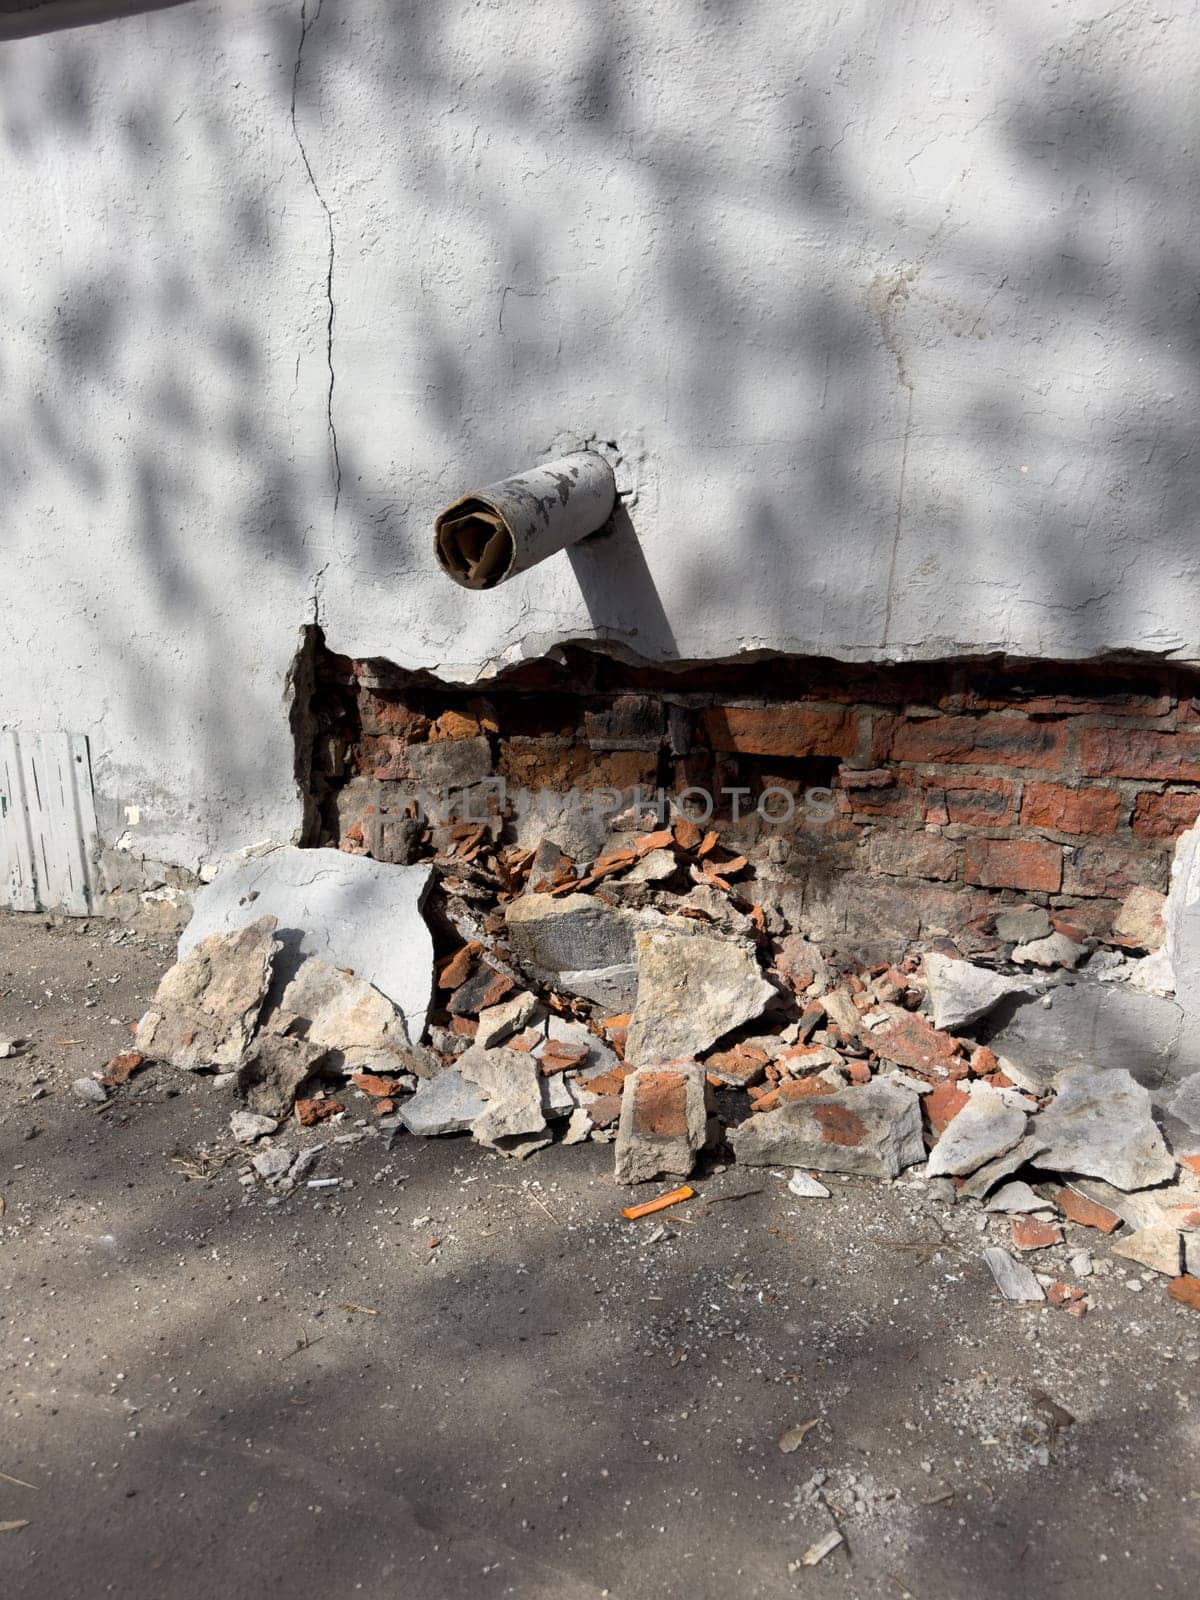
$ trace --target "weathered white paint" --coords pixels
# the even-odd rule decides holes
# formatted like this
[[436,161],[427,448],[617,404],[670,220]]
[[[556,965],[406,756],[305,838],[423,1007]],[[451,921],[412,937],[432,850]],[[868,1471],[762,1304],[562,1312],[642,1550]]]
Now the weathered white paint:
[[69,915],[86,916],[95,908],[98,843],[87,738],[65,732],[43,735],[0,730],[0,909],[19,911],[58,910]]
[[[765,647],[870,659],[990,649],[1075,657],[1123,647],[1198,659],[1198,256],[1200,27],[1194,10],[1106,0],[789,4],[787,0],[324,0],[324,4],[197,3],[0,45],[0,165],[7,242],[0,261],[5,662],[0,724],[87,729],[109,839],[135,804],[130,849],[192,866],[296,826],[283,677],[302,621],[318,613],[334,648],[465,674],[571,636],[606,634],[650,655],[706,656]],[[630,518],[608,541],[560,556],[492,593],[467,594],[437,572],[431,519],[459,492],[590,440],[619,443]]]

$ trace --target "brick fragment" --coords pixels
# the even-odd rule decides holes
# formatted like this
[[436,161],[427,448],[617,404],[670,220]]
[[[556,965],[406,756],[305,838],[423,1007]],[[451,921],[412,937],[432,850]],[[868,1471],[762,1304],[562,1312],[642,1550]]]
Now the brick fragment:
[[317,1098],[302,1098],[295,1101],[295,1114],[302,1127],[314,1126],[344,1111],[344,1106],[336,1100]]
[[1121,1219],[1117,1213],[1073,1189],[1064,1186],[1057,1190],[1053,1198],[1059,1209],[1068,1220],[1076,1224],[1096,1229],[1105,1234],[1110,1234],[1120,1225]]
[[869,1042],[881,1057],[935,1079],[958,1078],[967,1074],[969,1067],[958,1040],[941,1030],[936,1029],[924,1018],[914,1013],[905,1013],[870,1031]]
[[969,1103],[969,1095],[949,1080],[935,1086],[931,1092],[921,1097],[922,1107],[933,1133],[939,1137],[957,1114]]
[[105,1088],[114,1088],[122,1085],[141,1069],[145,1062],[145,1056],[139,1051],[127,1051],[116,1055],[107,1062],[99,1081]]
[[364,1071],[351,1073],[350,1081],[352,1085],[373,1098],[386,1098],[397,1093],[399,1086],[396,1082],[380,1075]]
[[1012,1216],[1010,1220],[1012,1241],[1015,1248],[1022,1251],[1041,1249],[1061,1243],[1063,1239],[1062,1229],[1057,1223],[1040,1221],[1032,1216]]
[[482,951],[482,945],[477,942],[470,942],[459,949],[438,972],[437,985],[439,989],[450,990],[457,989],[469,976],[474,960]]
[[688,818],[680,818],[675,821],[672,831],[675,843],[681,849],[687,851],[694,851],[699,845],[703,837],[703,831],[698,824]]
[[967,844],[964,873],[967,882],[988,888],[1008,888],[1057,892],[1062,884],[1063,864],[1062,850],[1057,846],[1044,841],[1024,840],[978,839]]
[[1121,805],[1120,795],[1114,790],[1094,787],[1074,788],[1047,782],[1030,782],[1025,786],[1021,807],[1021,823],[1025,826],[1041,828],[1076,835],[1099,836],[1109,835],[1116,831]]
[[1170,1299],[1193,1310],[1200,1312],[1200,1278],[1185,1273],[1172,1280],[1168,1286],[1167,1294]]

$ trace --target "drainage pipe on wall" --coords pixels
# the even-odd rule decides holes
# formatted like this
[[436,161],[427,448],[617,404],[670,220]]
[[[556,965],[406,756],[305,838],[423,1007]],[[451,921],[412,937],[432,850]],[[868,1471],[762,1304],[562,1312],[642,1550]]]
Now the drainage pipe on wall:
[[444,572],[463,587],[478,590],[490,589],[600,530],[611,516],[617,498],[613,468],[600,454],[585,449],[460,497],[435,519],[435,554]]

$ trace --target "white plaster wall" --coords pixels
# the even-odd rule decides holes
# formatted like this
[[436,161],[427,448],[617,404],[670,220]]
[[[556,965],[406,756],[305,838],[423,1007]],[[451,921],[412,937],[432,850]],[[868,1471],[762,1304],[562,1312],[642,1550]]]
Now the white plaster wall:
[[[1200,20],[1194,8],[1092,0],[850,0],[324,0],[323,6],[210,0],[0,44],[0,314],[2,627],[1,724],[90,734],[104,828],[148,856],[195,866],[262,837],[288,837],[298,821],[282,689],[301,623],[318,615],[334,648],[466,675],[570,636],[607,635],[651,656],[701,656],[768,647],[862,659],[996,650],[1070,657],[1128,648],[1199,660],[1197,494]],[[592,436],[619,441],[638,487],[627,528],[485,596],[458,591],[436,571],[428,534],[436,509],[459,492]]]

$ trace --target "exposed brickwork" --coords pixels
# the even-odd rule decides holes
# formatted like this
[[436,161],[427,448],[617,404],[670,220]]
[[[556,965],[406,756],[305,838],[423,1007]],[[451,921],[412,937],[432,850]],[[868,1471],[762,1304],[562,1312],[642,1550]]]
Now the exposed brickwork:
[[967,882],[985,887],[1056,892],[1061,886],[1063,867],[1062,849],[1056,845],[1027,839],[989,839],[973,840],[966,849],[964,876]]
[[1016,819],[1016,786],[1012,780],[999,778],[970,778],[938,776],[924,778],[922,786],[923,819],[930,824],[962,824],[971,826],[1000,827],[1011,825]]
[[714,750],[766,756],[787,757],[829,756],[846,757],[856,754],[859,724],[853,713],[844,709],[811,709],[792,703],[760,707],[715,707],[702,713],[699,725],[705,742]]
[[1066,749],[1066,723],[1061,720],[1043,722],[1017,715],[986,713],[977,717],[936,717],[900,722],[891,739],[891,758],[896,761],[921,763],[938,762],[967,763],[975,767],[988,766],[1040,770],[1058,770],[1064,762]]
[[[482,790],[499,778],[512,790],[616,791],[627,805],[637,792],[743,789],[738,820],[721,802],[713,819],[723,839],[753,863],[735,890],[747,908],[759,897],[754,867],[769,862],[772,892],[789,883],[806,922],[835,940],[860,927],[894,940],[942,934],[985,943],[997,909],[1030,901],[1088,932],[1106,931],[1130,888],[1166,888],[1173,840],[1200,814],[1200,675],[1163,665],[975,662],[867,667],[792,658],[657,668],[568,647],[560,660],[524,661],[490,682],[485,695],[375,663],[323,654],[317,662],[311,777],[323,839],[388,860],[419,859],[454,845],[446,818],[417,823],[411,795],[422,786],[472,794],[495,827],[511,827],[511,812]],[[784,827],[756,812],[757,798],[771,788],[773,816],[790,796],[793,817]]]
[[1115,832],[1121,807],[1121,796],[1116,790],[1089,787],[1077,789],[1046,782],[1030,782],[1025,787],[1021,804],[1020,821],[1025,826],[1078,835],[1103,836]]
[[1139,838],[1160,840],[1173,839],[1192,824],[1200,813],[1200,791],[1182,792],[1162,792],[1144,791],[1139,793],[1135,802],[1132,819],[1132,832]]

